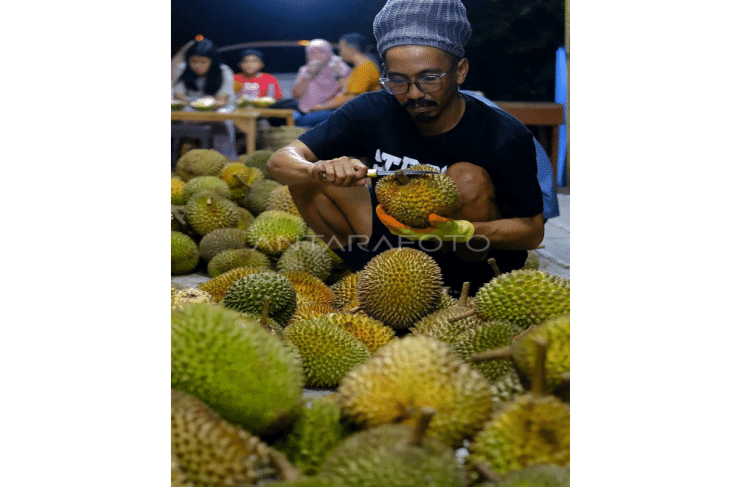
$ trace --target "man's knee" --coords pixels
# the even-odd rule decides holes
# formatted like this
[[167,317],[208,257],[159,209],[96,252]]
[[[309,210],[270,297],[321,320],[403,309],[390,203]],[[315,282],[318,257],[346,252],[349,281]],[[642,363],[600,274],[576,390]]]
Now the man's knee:
[[455,181],[459,192],[460,209],[457,213],[457,218],[468,219],[474,221],[487,221],[499,218],[499,211],[496,205],[496,190],[489,174],[484,168],[467,162],[459,162],[448,167],[445,174]]

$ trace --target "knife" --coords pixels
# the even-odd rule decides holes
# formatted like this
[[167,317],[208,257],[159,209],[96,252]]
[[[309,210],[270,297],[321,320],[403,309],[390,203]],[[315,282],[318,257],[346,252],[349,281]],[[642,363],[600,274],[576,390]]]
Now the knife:
[[[408,169],[393,171],[388,171],[380,168],[374,169],[368,169],[366,176],[371,178],[375,177],[391,175],[401,173],[407,176],[415,175],[419,175],[438,174],[438,172],[434,171],[408,170]],[[326,174],[323,170],[318,174],[321,181],[326,181]]]

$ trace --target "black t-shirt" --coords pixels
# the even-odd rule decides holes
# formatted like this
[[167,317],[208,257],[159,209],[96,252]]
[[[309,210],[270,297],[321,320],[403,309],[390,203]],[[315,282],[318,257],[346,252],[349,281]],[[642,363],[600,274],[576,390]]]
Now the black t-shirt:
[[[310,129],[299,138],[321,161],[344,156],[364,159],[369,166],[389,170],[404,169],[416,164],[430,164],[445,170],[449,165],[459,162],[469,162],[482,167],[489,173],[496,190],[496,202],[503,218],[530,217],[543,213],[542,193],[537,178],[537,164],[532,133],[521,123],[510,115],[465,94],[465,112],[458,124],[446,133],[433,136],[421,136],[410,115],[393,96],[382,90],[362,94],[333,112],[327,120]],[[463,263],[435,252],[432,254],[442,266],[445,284],[460,289],[465,273],[471,272],[472,295],[481,281],[486,282],[494,276],[488,264]],[[526,251],[489,251],[497,260],[503,273],[520,267],[526,258]],[[371,254],[340,253],[353,270],[358,270],[375,254],[388,249],[382,245]],[[370,248],[374,238],[383,237],[393,241],[392,236],[373,213],[373,231]],[[471,269],[456,270],[443,268],[452,265]],[[454,275],[451,283],[447,278],[449,273]]]

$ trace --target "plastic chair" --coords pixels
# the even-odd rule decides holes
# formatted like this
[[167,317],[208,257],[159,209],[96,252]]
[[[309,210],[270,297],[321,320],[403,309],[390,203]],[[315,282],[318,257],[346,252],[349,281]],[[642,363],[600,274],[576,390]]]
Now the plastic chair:
[[[533,135],[533,140],[536,151],[538,181],[542,191],[543,207],[543,216],[546,221],[550,218],[556,217],[560,215],[556,190],[554,182],[552,167],[549,157],[544,149],[537,139]],[[479,93],[467,90],[459,90],[476,98],[491,107],[507,113],[496,104]]]
[[211,125],[205,124],[172,123],[171,126],[171,137],[172,141],[171,158],[171,166],[174,171],[176,164],[182,139],[185,138],[195,139],[199,141],[200,147],[205,149],[210,148],[210,144],[212,129]]

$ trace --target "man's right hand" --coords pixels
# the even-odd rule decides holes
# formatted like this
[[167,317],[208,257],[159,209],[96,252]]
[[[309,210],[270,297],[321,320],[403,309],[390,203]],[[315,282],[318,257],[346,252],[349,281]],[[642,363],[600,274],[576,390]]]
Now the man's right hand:
[[328,183],[337,186],[364,186],[367,182],[367,167],[360,160],[347,157],[342,157],[330,160],[321,160],[314,163],[311,168],[310,175],[313,181],[320,183]]

